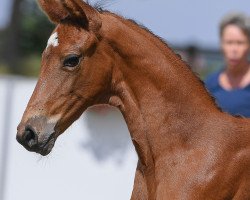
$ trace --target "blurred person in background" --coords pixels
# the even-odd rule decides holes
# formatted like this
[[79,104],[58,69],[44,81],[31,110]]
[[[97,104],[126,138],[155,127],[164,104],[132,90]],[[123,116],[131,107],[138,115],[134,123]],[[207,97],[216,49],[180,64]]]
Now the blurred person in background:
[[206,79],[205,83],[208,90],[215,98],[217,103],[222,109],[224,111],[234,115],[240,115],[246,117],[250,117],[250,63],[248,59],[250,51],[250,18],[249,18],[243,14],[229,14],[223,18],[220,25],[220,34],[221,48],[224,56],[225,64],[223,69],[211,75]]

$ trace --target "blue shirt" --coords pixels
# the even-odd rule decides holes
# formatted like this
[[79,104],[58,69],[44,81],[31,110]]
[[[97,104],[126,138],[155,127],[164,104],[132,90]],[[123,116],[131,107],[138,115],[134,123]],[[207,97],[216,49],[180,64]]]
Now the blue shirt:
[[205,84],[207,88],[211,95],[215,97],[216,101],[216,102],[222,110],[229,113],[233,115],[239,115],[250,118],[250,84],[243,88],[235,89],[229,91],[222,88],[219,83],[219,75],[220,75],[222,71],[220,71],[211,75],[205,80]]

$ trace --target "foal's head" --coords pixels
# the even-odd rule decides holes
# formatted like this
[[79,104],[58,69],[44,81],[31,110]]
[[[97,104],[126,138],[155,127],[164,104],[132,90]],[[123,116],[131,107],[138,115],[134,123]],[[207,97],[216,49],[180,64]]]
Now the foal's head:
[[108,94],[110,86],[111,63],[104,45],[100,42],[101,38],[99,34],[102,24],[102,18],[100,13],[95,9],[81,0],[39,0],[42,9],[46,12],[49,17],[57,26],[48,41],[47,46],[42,55],[42,63],[40,76],[35,89],[26,109],[21,122],[18,128],[17,139],[27,150],[37,152],[43,155],[47,155],[53,148],[56,138],[68,128],[82,113],[86,108],[94,104],[105,103],[108,97],[103,94]]

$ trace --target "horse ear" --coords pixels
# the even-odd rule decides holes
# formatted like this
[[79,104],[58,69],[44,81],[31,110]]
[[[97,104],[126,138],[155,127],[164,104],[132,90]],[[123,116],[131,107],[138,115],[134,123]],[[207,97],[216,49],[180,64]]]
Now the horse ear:
[[61,1],[62,0],[39,0],[39,4],[40,6],[43,10],[48,16],[51,21],[55,23],[60,23],[63,19],[67,18],[69,14],[68,12],[63,5]]
[[62,3],[63,5],[69,13],[70,17],[68,18],[75,19],[82,24],[89,30],[94,31],[92,32],[97,32],[100,28],[102,24],[99,12],[94,8],[92,7],[87,3],[82,0],[62,0]]

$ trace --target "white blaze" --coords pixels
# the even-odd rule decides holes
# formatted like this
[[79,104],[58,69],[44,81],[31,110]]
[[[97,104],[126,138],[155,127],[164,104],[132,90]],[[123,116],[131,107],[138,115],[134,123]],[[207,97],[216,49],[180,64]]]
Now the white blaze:
[[47,45],[46,49],[47,48],[52,45],[53,46],[55,47],[59,45],[58,39],[58,35],[56,31],[55,33],[53,33],[50,37],[48,41]]

